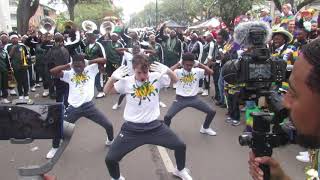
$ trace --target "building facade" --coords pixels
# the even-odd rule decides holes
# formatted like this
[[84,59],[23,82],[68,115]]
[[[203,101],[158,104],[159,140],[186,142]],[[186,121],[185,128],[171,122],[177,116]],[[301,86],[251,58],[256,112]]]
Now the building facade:
[[[17,16],[18,0],[0,0],[0,21],[1,19],[0,28],[0,32],[2,31],[6,32],[15,31],[17,30]],[[34,28],[38,28],[39,25],[41,20],[45,17],[49,17],[53,19],[57,18],[56,10],[47,6],[47,5],[40,3],[40,4],[36,12],[33,17],[31,17],[29,22],[29,26]]]

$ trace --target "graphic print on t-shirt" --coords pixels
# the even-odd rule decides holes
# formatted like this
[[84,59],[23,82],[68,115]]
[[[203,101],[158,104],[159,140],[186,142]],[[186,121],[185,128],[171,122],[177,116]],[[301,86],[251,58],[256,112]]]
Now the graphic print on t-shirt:
[[183,73],[181,79],[180,77],[180,81],[183,83],[183,87],[187,86],[191,86],[193,83],[197,81],[197,79],[195,75],[197,74],[195,73],[189,73],[187,74]]
[[91,78],[87,75],[88,71],[86,71],[78,74],[76,73],[75,72],[72,78],[71,77],[71,81],[75,83],[77,88],[78,85],[80,85],[85,83]]
[[159,93],[159,91],[154,85],[155,82],[157,82],[157,79],[155,79],[151,84],[149,81],[145,82],[140,86],[136,85],[133,85],[134,92],[130,95],[134,98],[140,98],[139,105],[141,105],[142,101],[142,100],[146,100],[150,101],[150,99],[149,97],[153,95],[153,96],[157,95],[154,93]]

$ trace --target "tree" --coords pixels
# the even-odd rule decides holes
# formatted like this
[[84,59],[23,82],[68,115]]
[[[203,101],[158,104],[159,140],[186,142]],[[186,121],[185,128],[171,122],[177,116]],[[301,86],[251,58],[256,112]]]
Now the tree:
[[232,23],[235,18],[240,15],[244,15],[247,12],[252,9],[253,1],[249,0],[231,0],[233,1],[227,0],[219,0],[218,5],[219,3],[220,12],[220,16],[225,23],[228,27],[232,27],[233,25]]
[[103,0],[97,1],[91,0],[89,4],[89,2],[79,2],[76,6],[74,11],[75,15],[75,17],[74,22],[78,25],[79,25],[85,20],[91,20],[98,24],[102,21],[105,16],[109,16],[110,15],[119,17],[121,13],[121,9],[112,9],[115,7],[112,7],[109,1],[110,0]]
[[34,15],[38,8],[39,4],[39,0],[19,0],[17,11],[17,29],[19,34],[26,34],[29,28],[29,22],[30,18]]
[[67,6],[71,22],[72,21],[74,21],[74,11],[76,4],[80,1],[78,0],[63,0],[63,1]]
[[282,8],[283,3],[284,4],[285,3],[289,3],[293,6],[291,7],[296,7],[297,12],[298,11],[305,6],[310,4],[318,0],[296,0],[298,1],[290,0],[274,0],[272,1],[276,4],[275,5],[280,12]]

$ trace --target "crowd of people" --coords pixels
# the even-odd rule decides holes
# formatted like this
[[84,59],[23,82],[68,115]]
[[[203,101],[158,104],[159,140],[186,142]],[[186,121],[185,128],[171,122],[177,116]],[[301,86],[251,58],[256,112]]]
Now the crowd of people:
[[[106,159],[106,164],[113,179],[124,179],[120,173],[118,162],[128,153],[141,145],[148,144],[160,145],[174,150],[177,163],[177,168],[174,174],[182,179],[188,180],[193,178],[185,167],[186,145],[170,128],[171,121],[177,113],[187,107],[192,107],[207,114],[203,124],[200,128],[200,133],[213,136],[217,134],[210,126],[216,114],[215,110],[197,96],[209,97],[214,100],[216,107],[227,108],[226,122],[236,127],[241,124],[241,112],[256,109],[258,105],[253,102],[241,102],[240,96],[242,85],[236,84],[229,84],[224,81],[221,70],[227,61],[240,58],[247,49],[234,41],[233,34],[233,29],[208,29],[204,32],[168,28],[165,23],[156,28],[139,31],[117,28],[113,31],[102,34],[97,30],[82,33],[76,28],[71,25],[66,26],[65,32],[53,34],[49,32],[31,31],[22,36],[14,32],[0,34],[0,74],[1,102],[6,104],[10,103],[8,96],[17,96],[18,100],[31,100],[29,93],[39,91],[39,87],[43,87],[42,96],[51,98],[63,103],[66,107],[64,120],[74,123],[81,117],[86,117],[106,129],[107,137],[106,145],[111,146]],[[277,16],[273,20],[268,10],[263,9],[259,20],[267,23],[272,29],[272,39],[267,45],[272,55],[290,65],[294,64],[302,47],[318,38],[318,17],[315,17],[315,10],[309,9],[293,14],[290,4],[285,4],[281,15]],[[124,112],[125,121],[118,136],[114,137],[112,122],[96,108],[92,100],[96,90],[96,98],[103,98],[108,93],[119,93],[119,99],[111,108],[118,109],[125,97],[126,105]],[[158,120],[160,113],[159,106],[166,107],[164,103],[160,101],[159,91],[163,88],[168,88],[171,84],[176,92],[176,99],[172,104],[164,117],[164,123]],[[57,151],[61,139],[54,139],[51,150],[47,153],[47,158],[52,158]],[[297,156],[298,161],[310,162],[308,150]],[[248,116],[245,120],[246,126],[245,131],[251,131],[252,122]],[[237,24],[251,19],[249,17],[233,23]],[[214,91],[210,94],[211,83]],[[286,88],[286,82],[281,88]]]

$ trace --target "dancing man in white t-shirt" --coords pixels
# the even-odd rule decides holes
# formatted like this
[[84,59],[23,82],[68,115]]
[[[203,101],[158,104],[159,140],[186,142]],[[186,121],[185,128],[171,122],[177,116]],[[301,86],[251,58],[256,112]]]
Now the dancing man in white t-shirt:
[[[104,115],[101,111],[97,109],[92,101],[94,96],[95,82],[95,77],[99,71],[98,64],[102,64],[102,65],[106,63],[106,59],[100,58],[88,61],[83,59],[85,58],[81,55],[74,55],[72,58],[72,64],[69,64],[58,66],[50,70],[50,73],[54,76],[69,84],[69,92],[68,101],[69,105],[66,109],[64,116],[64,120],[71,123],[75,123],[79,119],[82,117],[85,117],[100,125],[105,129],[107,134],[107,138],[106,145],[111,145],[113,138],[113,127],[111,123]],[[47,157],[48,159],[52,158],[57,151],[60,143],[60,139],[53,139],[53,145],[52,149],[48,152]]]
[[[200,129],[200,133],[207,134],[212,136],[216,136],[216,132],[211,129],[210,125],[216,113],[209,105],[204,102],[197,96],[199,89],[199,80],[204,78],[205,74],[210,75],[214,72],[210,68],[194,60],[195,56],[191,53],[185,53],[182,58],[182,62],[179,62],[175,65],[170,68],[172,69],[177,76],[179,80],[178,79],[176,90],[176,98],[164,118],[165,123],[170,126],[172,118],[179,112],[185,108],[192,107],[206,113],[207,115],[205,121],[203,125]],[[181,65],[182,69],[178,69]],[[199,67],[193,67],[197,65]]]
[[[116,70],[108,81],[104,88],[105,93],[115,93],[126,94],[126,104],[124,112],[124,118],[125,122],[122,126],[121,130],[111,146],[105,160],[112,180],[125,180],[120,174],[119,162],[126,154],[143,145],[150,144],[162,146],[174,150],[177,165],[177,169],[172,173],[184,180],[193,180],[186,168],[185,169],[186,149],[186,145],[180,138],[161,121],[159,119],[160,114],[159,101],[159,92],[162,87],[167,87],[170,83],[170,78],[173,83],[177,81],[177,77],[170,68],[157,62],[149,67],[149,63],[147,57],[143,55],[135,55],[132,62],[133,64],[134,75],[124,77],[129,71],[126,66],[122,66]],[[149,72],[149,69],[153,71],[155,72]]]

